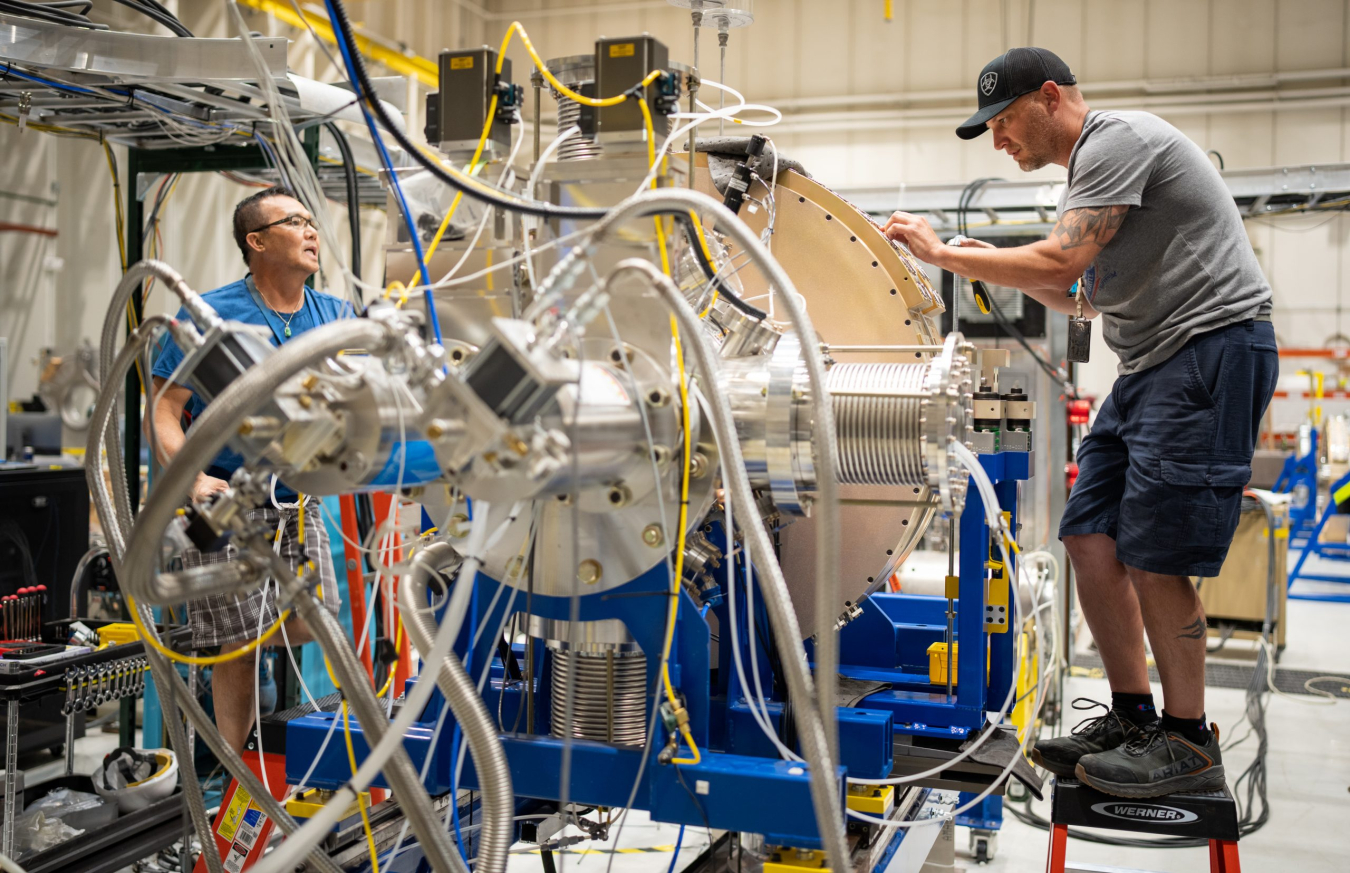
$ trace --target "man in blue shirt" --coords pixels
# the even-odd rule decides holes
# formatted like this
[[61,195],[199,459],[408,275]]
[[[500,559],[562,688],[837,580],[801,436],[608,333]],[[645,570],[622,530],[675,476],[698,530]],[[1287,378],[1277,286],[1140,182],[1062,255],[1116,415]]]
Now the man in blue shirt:
[[[239,202],[233,216],[233,235],[250,272],[244,278],[202,296],[223,319],[265,326],[276,346],[305,331],[355,314],[347,301],[310,289],[304,282],[319,269],[319,238],[311,215],[289,189],[272,186]],[[245,597],[214,595],[189,604],[194,649],[218,649],[223,653],[238,650],[276,622],[275,584],[271,580]],[[276,548],[294,569],[311,562],[320,579],[320,590],[325,606],[336,614],[340,602],[328,542],[316,501],[307,506],[306,540],[299,544],[297,493],[274,481],[274,505],[253,511],[252,517],[276,526],[281,534]],[[187,374],[178,372],[184,356],[172,339],[167,339],[152,369],[155,398],[149,424],[160,463],[167,463],[184,445],[183,413],[195,420],[207,405],[187,384]],[[242,751],[253,721],[255,658],[245,657],[216,665],[211,679],[216,722],[223,737],[237,751]],[[197,478],[191,493],[198,502],[228,488],[228,480],[244,459],[226,447]],[[234,546],[215,552],[184,551],[183,562],[188,567],[233,560]],[[293,645],[312,640],[310,631],[297,616],[286,623],[285,635]],[[283,644],[280,635],[270,638],[274,644]]]

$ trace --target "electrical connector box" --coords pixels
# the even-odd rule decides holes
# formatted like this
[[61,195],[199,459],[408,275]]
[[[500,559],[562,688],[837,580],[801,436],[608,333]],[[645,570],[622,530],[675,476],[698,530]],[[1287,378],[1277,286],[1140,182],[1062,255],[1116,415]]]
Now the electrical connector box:
[[865,814],[884,817],[890,814],[894,806],[895,786],[889,785],[849,784],[845,803],[848,809]]
[[[595,45],[595,74],[596,96],[602,99],[623,94],[638,84],[653,70],[669,70],[668,48],[654,37],[645,36],[598,40]],[[596,128],[598,141],[603,145],[614,143],[644,143],[645,126],[643,112],[635,100],[629,99],[617,105],[596,109]],[[657,81],[647,86],[643,92],[655,122],[664,120],[664,113],[660,111],[661,82]],[[658,141],[666,132],[658,127]]]
[[[947,685],[948,657],[947,644],[943,642],[934,642],[928,647],[927,652],[929,659],[929,676],[930,684]],[[959,643],[953,643],[952,650],[952,682],[956,683],[956,660],[959,655]]]
[[800,873],[804,870],[810,870],[816,873],[830,873],[830,869],[827,865],[825,853],[821,850],[807,849],[780,846],[774,848],[766,847],[770,855],[763,865],[763,873]]
[[110,623],[98,629],[99,648],[114,645],[126,644],[138,641],[141,637],[133,623]]
[[[475,152],[487,119],[492,99],[499,83],[511,84],[511,60],[505,60],[499,80],[496,71],[498,53],[494,50],[485,47],[476,49],[442,51],[439,56],[439,91],[428,96],[427,129],[428,139],[448,156],[468,158]],[[504,156],[510,148],[510,127],[498,118],[493,122],[481,159],[486,160]]]
[[463,381],[494,414],[513,425],[530,422],[547,409],[561,386],[578,379],[576,363],[555,354],[537,344],[535,336],[527,325],[509,319],[495,318],[492,324],[494,334],[463,372]]

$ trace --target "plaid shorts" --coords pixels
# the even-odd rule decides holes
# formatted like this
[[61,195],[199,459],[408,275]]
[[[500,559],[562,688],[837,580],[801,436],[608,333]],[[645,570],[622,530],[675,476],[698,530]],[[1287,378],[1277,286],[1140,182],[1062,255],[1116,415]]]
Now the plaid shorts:
[[[203,650],[253,639],[273,624],[278,616],[275,601],[276,586],[270,578],[265,583],[247,594],[215,594],[188,603],[194,649]],[[334,615],[338,615],[340,600],[327,532],[315,501],[306,512],[306,538],[303,548],[306,558],[312,562],[319,579],[323,605]],[[249,520],[260,520],[275,528],[284,515],[285,526],[281,536],[280,553],[294,570],[299,566],[302,549],[298,540],[298,511],[294,509],[277,510],[271,507],[250,510]],[[182,559],[185,568],[232,561],[239,551],[231,544],[218,551],[204,552],[191,548],[183,550]]]

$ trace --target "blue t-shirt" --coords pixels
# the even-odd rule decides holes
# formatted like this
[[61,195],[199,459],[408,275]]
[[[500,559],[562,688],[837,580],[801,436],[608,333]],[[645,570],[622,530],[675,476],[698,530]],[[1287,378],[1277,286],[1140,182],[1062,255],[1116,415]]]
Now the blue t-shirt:
[[[303,305],[289,320],[291,336],[285,336],[286,322],[278,314],[256,299],[248,286],[252,279],[246,278],[202,295],[203,300],[225,320],[269,327],[271,343],[279,347],[283,342],[319,325],[356,316],[350,302],[305,287]],[[166,333],[152,369],[152,375],[168,380],[182,361],[184,355],[172,338]],[[227,480],[243,462],[243,457],[226,446],[216,458],[206,474]],[[194,390],[186,409],[195,422],[207,405]],[[278,483],[276,490],[278,500],[291,501],[295,499],[294,491]],[[185,309],[179,309],[177,319],[191,319]],[[186,385],[186,377],[180,373],[175,382]]]

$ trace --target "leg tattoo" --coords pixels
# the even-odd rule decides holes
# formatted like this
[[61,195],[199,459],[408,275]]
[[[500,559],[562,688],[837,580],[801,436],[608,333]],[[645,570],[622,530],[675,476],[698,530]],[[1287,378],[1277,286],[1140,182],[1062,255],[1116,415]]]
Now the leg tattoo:
[[1177,636],[1178,639],[1200,639],[1206,635],[1207,627],[1205,620],[1198,616],[1194,621],[1184,627],[1181,632]]

